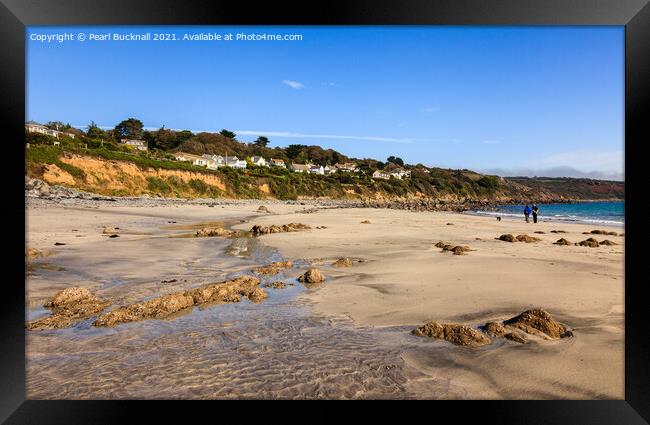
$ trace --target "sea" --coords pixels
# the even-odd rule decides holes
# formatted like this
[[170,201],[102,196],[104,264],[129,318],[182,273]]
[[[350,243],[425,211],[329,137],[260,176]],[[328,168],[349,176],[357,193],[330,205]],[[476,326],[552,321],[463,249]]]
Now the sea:
[[[548,221],[571,222],[604,225],[619,226],[624,224],[624,201],[600,201],[596,202],[585,202],[565,204],[538,204],[539,210],[538,221]],[[493,216],[500,216],[506,218],[517,218],[524,219],[524,205],[510,205],[506,206],[499,206],[486,210],[478,210],[467,212],[471,214]]]

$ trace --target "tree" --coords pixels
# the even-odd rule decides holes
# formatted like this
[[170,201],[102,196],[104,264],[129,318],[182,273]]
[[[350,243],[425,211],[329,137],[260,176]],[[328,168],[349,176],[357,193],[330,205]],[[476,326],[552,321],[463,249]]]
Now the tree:
[[115,127],[114,132],[115,136],[119,139],[134,139],[138,140],[142,138],[143,134],[143,124],[140,120],[133,118],[129,118],[121,122]]
[[269,140],[267,137],[263,136],[259,136],[253,143],[254,146],[259,148],[260,147],[265,147],[269,144]]
[[106,132],[97,126],[95,122],[93,120],[88,126],[88,128],[86,134],[88,138],[93,139],[104,139],[106,136]]
[[296,144],[292,144],[287,146],[285,150],[286,156],[290,159],[296,159],[305,148],[306,150],[307,146],[306,145]]
[[71,128],[70,124],[64,124],[63,122],[59,121],[50,121],[45,124],[45,127],[49,128],[49,129],[61,131],[66,130]]
[[225,137],[232,139],[235,139],[236,135],[237,134],[233,132],[226,129],[222,129],[219,133]]
[[404,166],[404,163],[402,159],[398,157],[393,156],[389,156],[386,161],[400,166]]

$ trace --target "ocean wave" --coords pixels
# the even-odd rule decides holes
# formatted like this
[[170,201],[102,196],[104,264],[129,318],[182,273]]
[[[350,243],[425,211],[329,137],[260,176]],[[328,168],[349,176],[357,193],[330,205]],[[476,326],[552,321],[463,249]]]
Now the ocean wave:
[[[539,222],[546,221],[551,221],[568,222],[592,224],[597,224],[611,226],[618,226],[624,224],[623,216],[622,218],[614,220],[595,217],[584,217],[573,215],[567,215],[555,214],[551,216],[544,216],[540,215],[538,218]],[[512,213],[496,211],[469,211],[465,213],[472,215],[489,216],[514,217],[523,219],[523,213]]]

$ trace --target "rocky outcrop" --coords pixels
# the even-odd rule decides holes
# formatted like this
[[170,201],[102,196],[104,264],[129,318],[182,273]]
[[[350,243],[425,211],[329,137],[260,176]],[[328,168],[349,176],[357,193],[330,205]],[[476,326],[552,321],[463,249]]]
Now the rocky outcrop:
[[495,239],[497,239],[502,241],[511,242],[516,242],[517,240],[514,235],[510,234],[504,234]]
[[264,275],[273,275],[277,274],[284,269],[293,267],[292,261],[282,261],[278,262],[274,262],[268,265],[255,268],[253,271],[254,273]]
[[298,278],[298,281],[309,284],[320,283],[324,281],[325,279],[324,275],[318,269],[314,268],[310,268],[310,269]]
[[35,248],[28,248],[25,253],[25,257],[27,261],[31,261],[32,260],[43,256],[43,252],[42,251]]
[[333,263],[332,264],[333,267],[340,267],[338,268],[346,267],[350,267],[353,265],[352,260],[348,259],[350,258],[344,257],[346,258],[340,258]]
[[230,237],[236,234],[237,232],[229,230],[224,229],[220,227],[207,227],[199,230],[195,233],[195,237]]
[[67,288],[59,292],[49,301],[43,306],[51,311],[52,315],[29,322],[26,327],[30,330],[55,329],[68,327],[79,321],[98,314],[107,307],[111,303],[102,301],[92,294],[88,289],[80,287]]
[[28,197],[33,197],[55,199],[77,199],[92,200],[115,201],[113,197],[104,196],[82,191],[71,188],[58,185],[50,185],[44,181],[39,179],[26,177],[25,182],[25,195]]
[[491,343],[491,339],[483,333],[466,325],[452,324],[441,324],[435,321],[431,321],[422,326],[417,328],[412,331],[414,335],[444,340],[452,343],[456,345],[467,346],[479,346]]
[[606,245],[608,246],[617,245],[616,243],[610,240],[605,239],[605,240],[599,242],[600,245]]
[[502,322],[487,322],[482,328],[484,332],[491,336],[496,337],[503,337],[509,340],[520,343],[525,343],[527,339],[523,335],[506,329]]
[[599,230],[592,230],[592,231],[588,233],[592,234],[603,235],[607,235],[618,236],[617,232],[613,231]]
[[284,282],[280,281],[273,281],[275,282],[270,282],[263,285],[264,287],[276,289],[283,289],[287,286]]
[[270,213],[269,209],[265,206],[262,205],[258,207],[257,212],[264,213]]
[[442,252],[449,251],[453,253],[453,255],[465,255],[466,252],[472,251],[469,246],[464,246],[451,244],[441,241],[440,241],[435,244],[435,246],[442,249]]
[[566,239],[564,238],[562,238],[553,243],[555,244],[558,245],[572,245],[572,243]]
[[275,225],[266,226],[260,225],[254,225],[251,230],[251,233],[255,236],[274,233],[292,232],[296,232],[304,230],[308,230],[312,228],[306,224],[298,223],[288,223],[290,224],[280,225],[281,226]]
[[581,241],[574,245],[585,246],[593,248],[599,247],[599,242],[594,238],[588,238],[588,239]]
[[546,339],[559,339],[573,336],[573,332],[569,330],[563,325],[556,321],[552,317],[547,311],[538,308],[525,311],[518,315],[503,322],[503,324],[506,328],[517,329],[529,334],[540,336]]
[[240,301],[243,296],[254,302],[261,302],[267,296],[264,290],[259,287],[260,280],[251,276],[241,276],[235,279],[218,283],[210,284],[186,291],[166,295],[154,298],[150,300],[121,307],[99,316],[93,325],[100,327],[106,326],[110,327],[119,324],[148,319],[164,319],[182,310],[207,303],[231,303]]
[[522,242],[529,243],[541,241],[541,239],[536,237],[534,237],[524,234],[520,235],[519,235],[516,237],[517,241]]

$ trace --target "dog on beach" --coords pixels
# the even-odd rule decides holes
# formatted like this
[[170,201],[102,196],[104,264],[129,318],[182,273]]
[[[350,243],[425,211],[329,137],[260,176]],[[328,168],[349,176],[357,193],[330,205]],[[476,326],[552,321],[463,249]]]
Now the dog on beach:
[[496,219],[499,223],[501,221],[501,217],[499,216],[497,216]]

